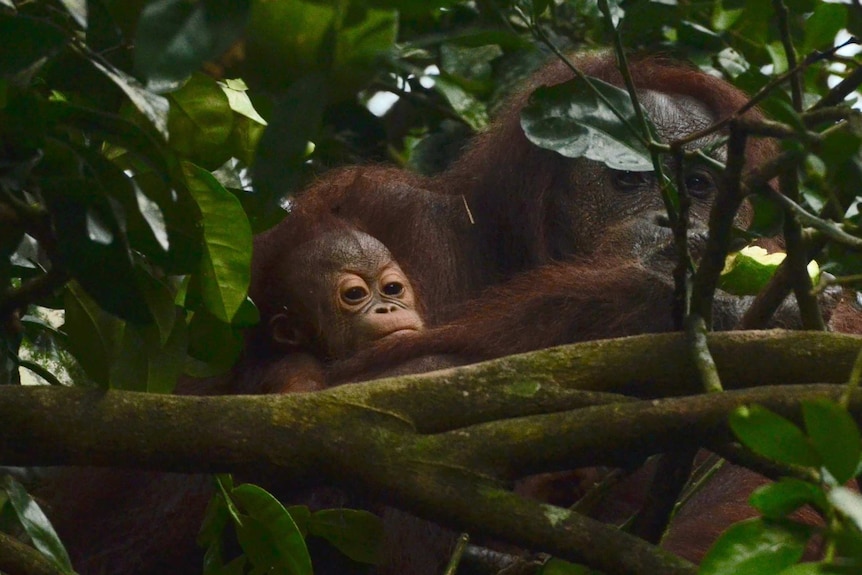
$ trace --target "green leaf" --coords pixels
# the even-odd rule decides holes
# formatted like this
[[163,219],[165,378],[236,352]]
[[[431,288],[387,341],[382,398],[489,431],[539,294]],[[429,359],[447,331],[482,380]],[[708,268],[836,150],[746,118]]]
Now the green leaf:
[[234,126],[229,139],[228,146],[231,155],[241,161],[247,166],[252,166],[254,162],[258,146],[266,130],[266,126],[250,119],[243,115],[236,115],[234,122]]
[[829,565],[821,563],[801,563],[792,566],[780,572],[780,575],[834,575],[841,572],[830,568]]
[[290,515],[281,504],[269,493],[255,485],[243,484],[233,489],[230,493],[240,510],[246,514],[241,525],[236,526],[237,534],[244,551],[254,565],[259,568],[275,569],[293,575],[312,575],[311,560],[303,537]]
[[855,525],[857,529],[862,529],[862,495],[842,486],[838,486],[830,490],[828,494],[828,499],[840,512],[848,517]]
[[185,322],[180,315],[175,322],[167,340],[161,344],[159,331],[155,324],[147,326],[126,325],[117,349],[117,355],[110,373],[111,388],[154,393],[172,393],[175,384],[184,367],[188,342],[188,330]]
[[857,424],[845,409],[826,398],[803,403],[802,409],[807,432],[822,459],[824,466],[839,484],[844,484],[854,476],[862,453],[862,440]]
[[698,575],[773,575],[794,564],[802,557],[809,534],[808,528],[793,524],[780,524],[759,519],[752,519],[732,525],[710,549],[701,563]]
[[744,445],[763,456],[781,463],[811,467],[819,467],[821,459],[808,439],[798,427],[786,419],[758,405],[737,408],[730,416],[730,427]]
[[62,571],[66,573],[73,573],[70,558],[58,536],[47,517],[38,505],[20,484],[8,475],[3,483],[3,488],[22,526],[36,548],[47,557]]
[[679,24],[677,29],[678,33],[678,41],[685,45],[704,50],[718,51],[724,48],[725,44],[721,36],[709,29],[695,22],[683,20]]
[[307,536],[309,525],[312,515],[310,509],[304,505],[294,505],[286,508],[287,511],[291,516],[304,538]]
[[227,370],[238,360],[243,348],[243,337],[234,326],[222,322],[203,309],[195,312],[189,325],[189,347],[190,363],[186,365],[185,370],[187,374],[200,378],[214,376]]
[[64,299],[65,305],[65,321],[63,330],[67,337],[69,349],[91,379],[105,389],[109,387],[111,367],[119,340],[123,333],[125,322],[103,311],[84,291],[76,282],[70,282],[67,287]]
[[229,192],[223,188],[209,172],[189,162],[183,162],[183,169],[189,189],[197,202],[203,216],[204,238],[204,249],[199,274],[201,294],[206,309],[222,322],[229,324],[245,300],[249,284],[252,241],[250,225],[238,200]]
[[195,74],[180,89],[170,94],[171,107],[168,119],[168,129],[170,133],[170,146],[183,156],[208,169],[215,169],[229,159],[230,155],[227,143],[233,129],[234,121],[234,114],[227,96],[222,88],[211,77],[201,74]]
[[[648,151],[587,84],[584,80],[576,78],[568,82],[550,87],[541,87],[534,92],[521,114],[521,124],[528,139],[535,144],[570,158],[582,157],[601,162],[613,169],[635,171],[652,171],[653,167]],[[591,79],[591,83],[632,126],[637,126],[634,108],[627,92],[596,79]]]
[[837,33],[847,25],[847,7],[842,4],[824,3],[819,3],[810,17],[805,21],[804,30],[804,39],[800,48],[803,57],[816,50],[824,50],[832,47]]
[[452,107],[465,122],[473,129],[479,131],[486,127],[488,123],[488,115],[485,105],[466,91],[456,83],[452,81],[444,75],[435,78],[435,89],[443,95]]
[[0,66],[0,77],[15,74],[31,66],[44,58],[50,58],[61,50],[70,39],[61,29],[45,21],[21,15],[13,16],[5,14],[0,14]]
[[226,79],[218,83],[228,99],[229,106],[233,111],[246,117],[257,123],[265,126],[267,123],[254,107],[247,93],[248,87],[242,79]]
[[148,132],[137,125],[118,116],[100,111],[71,104],[67,102],[54,100],[46,103],[47,120],[51,123],[61,124],[67,127],[77,129],[93,137],[102,138],[127,150],[134,151],[135,155],[142,158],[152,169],[164,174],[170,173],[170,169],[166,159],[163,144],[151,136]]
[[766,517],[772,519],[782,519],[804,505],[810,504],[822,510],[828,509],[828,505],[824,491],[817,485],[793,478],[783,478],[776,482],[762,486],[755,490],[750,497],[749,501],[752,506],[756,508]]
[[552,4],[551,0],[532,0],[533,15],[534,19],[538,19]]
[[362,510],[340,509],[326,509],[312,514],[308,527],[309,533],[324,538],[345,555],[354,561],[371,564],[378,564],[382,560],[383,542],[383,525],[381,519],[372,513]]
[[780,233],[783,223],[783,211],[772,202],[765,199],[758,194],[751,197],[750,201],[754,211],[753,220],[746,231],[757,237],[773,237]]
[[[756,246],[748,246],[737,252],[729,254],[726,259],[725,266],[720,275],[718,287],[723,290],[734,295],[756,295],[766,286],[786,256],[784,252],[769,253],[763,248]],[[820,269],[816,262],[812,260],[807,269],[813,285],[817,285],[820,274]]]
[[125,93],[129,100],[135,107],[152,125],[165,140],[169,138],[168,125],[169,103],[167,99],[144,88],[138,80],[107,62],[91,53],[86,52],[92,65],[106,76]]
[[138,24],[135,42],[135,68],[147,80],[148,88],[158,91],[165,88],[170,89],[200,67],[204,62],[215,59],[239,38],[244,29],[250,14],[250,0],[201,0],[194,2],[183,0],[157,0],[147,4],[141,14]]
[[481,95],[489,94],[493,87],[493,62],[503,55],[502,49],[496,45],[485,45],[477,47],[468,47],[453,43],[448,43],[440,46],[440,62],[441,68],[446,77],[455,82],[470,93]]
[[600,575],[599,572],[590,569],[582,565],[575,564],[556,558],[550,558],[539,570],[539,575]]
[[[198,205],[182,181],[166,181],[165,174],[150,170],[137,172],[132,179],[135,194],[134,199],[137,207],[146,221],[149,228],[167,236],[146,233],[145,227],[134,219],[130,222],[129,237],[132,244],[166,272],[174,275],[189,274],[199,269],[203,242],[203,231],[202,218]],[[167,252],[162,249],[166,241]]]
[[217,547],[221,548],[222,537],[225,530],[231,521],[231,517],[223,495],[221,491],[217,491],[208,503],[200,529],[197,538],[198,545],[205,548]]

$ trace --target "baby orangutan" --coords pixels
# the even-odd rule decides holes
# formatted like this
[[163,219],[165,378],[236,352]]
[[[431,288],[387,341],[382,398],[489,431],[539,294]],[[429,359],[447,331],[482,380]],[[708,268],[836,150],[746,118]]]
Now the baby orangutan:
[[282,307],[262,311],[261,329],[265,331],[271,358],[263,361],[264,369],[257,382],[252,382],[257,393],[282,393],[319,390],[326,387],[326,364],[347,358],[370,343],[422,330],[424,325],[414,290],[405,274],[384,245],[372,236],[345,225],[322,232],[310,240],[286,248],[289,252],[285,258],[284,248],[275,262],[266,266],[268,282],[265,289],[269,295],[278,294],[276,300]]

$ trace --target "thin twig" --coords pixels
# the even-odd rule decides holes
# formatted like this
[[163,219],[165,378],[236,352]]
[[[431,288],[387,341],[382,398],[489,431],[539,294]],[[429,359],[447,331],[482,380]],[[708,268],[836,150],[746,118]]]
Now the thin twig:
[[862,249],[862,239],[849,234],[843,230],[841,224],[836,224],[820,218],[810,213],[789,198],[773,190],[767,190],[766,193],[768,198],[776,202],[784,209],[798,219],[800,224],[813,228],[830,239],[854,249]]
[[698,371],[704,390],[708,393],[721,392],[723,388],[717,367],[708,346],[707,336],[708,328],[703,318],[693,313],[687,319],[686,331],[687,339],[692,359]]
[[469,541],[469,534],[463,532],[458,538],[449,562],[444,572],[444,575],[455,575],[460,564]]

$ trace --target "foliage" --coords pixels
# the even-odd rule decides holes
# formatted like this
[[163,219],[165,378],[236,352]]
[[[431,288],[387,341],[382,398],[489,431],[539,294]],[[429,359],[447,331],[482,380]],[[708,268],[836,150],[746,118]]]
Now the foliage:
[[[706,575],[733,573],[771,574],[824,573],[856,573],[862,565],[859,544],[862,539],[862,496],[843,485],[856,476],[862,464],[862,440],[856,424],[843,407],[826,399],[803,403],[804,432],[790,421],[764,408],[756,406],[740,408],[731,416],[730,424],[742,443],[759,455],[785,465],[804,469],[806,480],[788,477],[760,488],[752,494],[750,502],[764,517],[739,523],[724,533],[704,559],[699,573]],[[808,504],[828,519],[824,528],[817,530],[793,520],[792,513]],[[827,550],[823,563],[808,562],[796,565],[802,556],[809,538],[816,533],[822,540],[820,544]]]
[[[771,235],[783,225],[788,238],[787,268],[803,274],[812,252],[831,283],[855,285],[862,270],[859,248],[860,122],[842,101],[859,86],[858,56],[831,50],[835,36],[862,35],[862,13],[857,5],[808,0],[681,2],[662,0],[592,1],[314,0],[134,0],[0,0],[0,261],[3,362],[0,383],[20,383],[21,367],[51,384],[73,378],[78,385],[168,393],[181,373],[207,377],[230,368],[242,348],[241,330],[257,322],[255,307],[246,297],[252,236],[279,221],[292,193],[325,167],[351,162],[388,160],[428,174],[444,169],[469,135],[485,126],[503,98],[548,55],[572,48],[617,45],[627,51],[657,51],[689,60],[752,93],[775,122],[731,127],[746,137],[781,136],[783,156],[772,172],[746,181],[759,194],[750,235]],[[780,463],[811,468],[815,483],[780,482],[754,497],[766,519],[741,526],[714,551],[734,560],[743,553],[727,550],[736,540],[770,541],[792,564],[802,536],[785,522],[787,500],[811,503],[827,516],[833,558],[858,545],[857,502],[838,486],[857,471],[859,442],[842,412],[814,403],[805,410],[806,433],[755,408],[733,420],[751,449]],[[623,90],[607,87],[594,90],[579,79],[537,94],[522,121],[531,141],[572,157],[585,156],[624,170],[661,170],[665,159],[686,146],[653,140],[653,131]],[[254,564],[287,557],[282,549],[255,548],[244,533],[271,527],[325,535],[324,518],[299,520],[252,487],[223,486],[219,522],[233,521],[247,557]],[[693,315],[704,315],[712,291],[705,265],[694,279]],[[667,203],[671,212],[682,209],[669,173]],[[782,174],[781,202],[762,184]],[[62,325],[41,320],[46,310],[61,310]],[[24,498],[12,485],[6,490],[16,512]],[[763,429],[774,429],[779,441],[762,440]],[[715,161],[690,151],[686,161]],[[36,546],[43,539],[23,523]],[[65,570],[62,553],[49,552]],[[572,136],[590,133],[589,144]],[[612,115],[624,111],[626,126]],[[276,514],[272,522],[254,514]]]
[[[305,539],[308,535],[323,538],[351,559],[360,563],[373,564],[378,562],[382,547],[382,521],[367,511],[344,509],[328,509],[312,512],[305,506],[293,506],[286,508],[270,494],[257,485],[245,484],[234,487],[231,476],[219,476],[217,480],[220,491],[211,502],[199,536],[199,543],[207,550],[204,562],[204,573],[243,573],[247,563],[253,569],[273,569],[292,575],[312,575],[312,565]],[[232,526],[243,551],[241,555],[231,558],[228,564],[224,564],[223,534],[229,522]]]

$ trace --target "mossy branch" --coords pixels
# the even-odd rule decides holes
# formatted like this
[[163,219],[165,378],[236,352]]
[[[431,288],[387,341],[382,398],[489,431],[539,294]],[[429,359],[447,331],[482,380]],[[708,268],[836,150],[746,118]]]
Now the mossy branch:
[[[631,535],[573,512],[523,499],[509,490],[511,480],[528,474],[602,463],[632,462],[653,453],[692,448],[726,436],[726,415],[737,406],[756,402],[793,417],[801,401],[815,397],[841,397],[862,343],[861,337],[837,334],[774,331],[709,334],[709,342],[721,378],[728,393],[672,397],[699,392],[701,383],[683,334],[649,335],[571,345],[433,373],[344,386],[317,393],[270,396],[193,397],[49,387],[5,386],[0,392],[0,463],[8,465],[85,464],[186,472],[244,471],[277,478],[284,487],[333,482],[356,490],[387,494],[392,504],[456,528],[483,533],[585,563],[608,573],[695,573],[694,566]],[[862,393],[853,393],[848,404],[853,413],[862,415]],[[741,389],[759,385],[825,382],[833,385],[805,385]],[[660,400],[621,396],[620,392],[642,397],[668,396]]]

